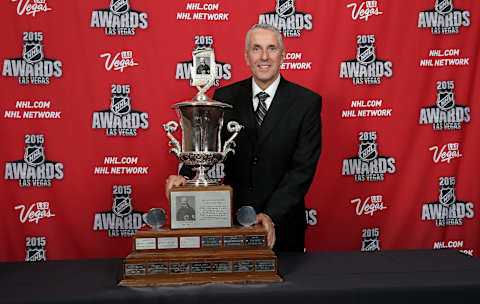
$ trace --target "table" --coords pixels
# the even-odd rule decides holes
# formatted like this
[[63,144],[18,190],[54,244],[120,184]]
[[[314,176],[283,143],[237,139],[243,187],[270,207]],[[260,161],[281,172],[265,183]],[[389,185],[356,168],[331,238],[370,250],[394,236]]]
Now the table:
[[122,278],[122,259],[69,260],[65,261],[51,261],[40,263],[5,262],[0,264],[0,303],[191,303],[220,303],[224,304],[241,303],[287,303],[291,304],[310,303],[424,303],[478,303],[480,299],[480,259],[468,256],[450,249],[440,250],[408,250],[369,252],[345,252],[283,253],[278,256],[280,273],[286,281],[279,283],[242,285],[210,284],[195,286],[167,287],[117,287],[116,283]]

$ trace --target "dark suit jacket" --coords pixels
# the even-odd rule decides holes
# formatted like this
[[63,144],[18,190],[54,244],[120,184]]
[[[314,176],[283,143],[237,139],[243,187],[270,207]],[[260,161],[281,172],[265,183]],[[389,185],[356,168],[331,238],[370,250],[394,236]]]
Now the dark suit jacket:
[[232,186],[234,211],[245,205],[252,205],[258,213],[262,212],[268,214],[275,224],[277,242],[273,250],[282,251],[303,251],[306,225],[304,197],[312,183],[321,149],[321,96],[307,89],[286,80],[282,77],[270,107],[260,128],[257,128],[252,101],[252,89],[251,78],[215,90],[213,99],[219,101],[231,104],[234,109],[225,113],[223,136],[224,141],[230,137],[225,125],[232,119],[245,126],[236,139],[235,155],[229,154],[225,162],[225,184]]

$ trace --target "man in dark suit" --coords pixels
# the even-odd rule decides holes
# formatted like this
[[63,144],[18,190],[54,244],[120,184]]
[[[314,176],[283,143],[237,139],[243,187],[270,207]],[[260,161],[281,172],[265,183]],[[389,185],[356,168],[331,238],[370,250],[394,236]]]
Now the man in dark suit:
[[[225,113],[225,123],[233,119],[245,127],[235,140],[236,144],[235,154],[227,157],[225,164],[225,184],[233,186],[234,211],[244,205],[252,205],[258,213],[256,223],[264,226],[267,232],[268,245],[276,251],[303,251],[306,226],[304,197],[310,186],[314,176],[321,149],[321,98],[318,94],[284,79],[280,74],[280,68],[285,54],[281,33],[272,26],[259,24],[252,27],[246,35],[245,59],[252,72],[252,77],[225,87],[217,89],[213,99],[231,104],[234,110]],[[167,182],[167,190],[173,186],[182,184],[185,180],[180,176],[170,176]]]

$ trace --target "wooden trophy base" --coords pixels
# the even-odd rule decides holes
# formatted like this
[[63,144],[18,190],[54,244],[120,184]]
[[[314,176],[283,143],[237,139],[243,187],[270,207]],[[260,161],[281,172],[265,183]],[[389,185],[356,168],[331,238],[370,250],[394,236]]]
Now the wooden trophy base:
[[283,281],[278,275],[270,276],[246,275],[242,277],[234,276],[228,276],[216,277],[212,276],[208,277],[181,277],[173,279],[167,278],[159,278],[137,279],[123,280],[117,285],[122,286],[136,287],[157,286],[171,286],[194,285],[199,285],[211,283],[234,284],[261,283],[281,282]]
[[[215,283],[254,283],[283,282],[282,278],[277,273],[277,259],[273,251],[267,247],[265,230],[260,226],[248,227],[219,228],[209,229],[175,230],[168,229],[153,231],[138,231],[134,237],[134,251],[124,260],[124,279],[117,285],[124,286],[164,286]],[[181,240],[186,237],[187,243]],[[144,244],[155,244],[150,247]],[[188,246],[182,247],[182,243]],[[169,238],[169,242],[164,241]]]

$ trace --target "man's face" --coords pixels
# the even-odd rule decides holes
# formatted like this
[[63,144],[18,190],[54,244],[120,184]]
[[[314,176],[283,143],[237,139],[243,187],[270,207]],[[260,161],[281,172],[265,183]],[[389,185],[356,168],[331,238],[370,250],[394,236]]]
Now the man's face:
[[280,72],[280,67],[284,58],[284,53],[281,49],[276,34],[272,31],[261,29],[255,29],[250,34],[245,55],[246,62],[252,72],[254,80],[261,89],[266,89],[278,76]]

